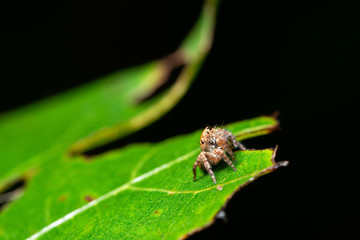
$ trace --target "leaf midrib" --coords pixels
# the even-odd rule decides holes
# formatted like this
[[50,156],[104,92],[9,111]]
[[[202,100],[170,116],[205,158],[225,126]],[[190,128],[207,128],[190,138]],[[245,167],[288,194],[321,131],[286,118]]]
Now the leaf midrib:
[[33,240],[37,239],[54,228],[62,224],[71,219],[77,215],[85,211],[103,201],[111,197],[115,196],[119,193],[127,189],[129,189],[132,184],[137,183],[141,181],[158,173],[159,172],[169,168],[175,164],[186,160],[193,155],[198,152],[198,149],[195,149],[175,159],[156,168],[137,177],[131,180],[117,188],[109,192],[81,207],[74,210],[63,217],[46,226],[38,232],[26,239],[29,240]]

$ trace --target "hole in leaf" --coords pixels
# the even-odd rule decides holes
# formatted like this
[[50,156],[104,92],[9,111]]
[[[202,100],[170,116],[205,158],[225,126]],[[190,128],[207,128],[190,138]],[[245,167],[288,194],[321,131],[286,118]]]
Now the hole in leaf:
[[21,197],[23,193],[25,184],[25,178],[21,178],[8,185],[6,189],[0,193],[0,212],[6,206],[13,201]]
[[[162,59],[160,63],[164,66],[165,71],[163,75],[163,79],[159,80],[157,85],[152,89],[151,89],[145,94],[138,98],[137,104],[144,102],[153,98],[165,90],[170,88],[177,81],[179,76],[186,65],[186,59],[181,51],[178,51]],[[118,140],[116,140],[107,144],[81,153],[85,161],[91,161],[93,156],[100,154],[109,150],[113,150],[132,143],[143,142],[156,142],[165,139],[152,130],[150,126],[148,126],[130,135]]]
[[[162,93],[166,92],[166,90],[172,90],[176,91],[180,88],[184,87],[184,81],[188,81],[188,76],[182,73],[189,61],[182,50],[179,50],[163,58],[157,62],[156,74],[151,77],[157,76],[157,82],[146,90],[142,89],[138,94],[140,94],[135,101],[136,104],[142,103],[150,100]],[[85,160],[91,160],[91,156],[104,152],[104,150],[115,149],[110,147],[115,145],[112,143],[116,142],[115,148],[119,148],[119,145],[116,139],[120,136],[122,136],[122,132],[125,128],[125,137],[128,133],[126,124],[131,124],[129,119],[124,125],[114,126],[113,130],[111,126],[109,126],[99,130],[84,138],[80,139],[71,146],[68,152],[69,157],[73,157],[79,155],[85,156]],[[165,110],[160,106],[158,112],[155,116]],[[134,126],[136,131],[144,122],[138,123],[136,123],[141,125]],[[171,93],[164,96],[164,98],[168,97]],[[154,116],[148,116],[151,120]],[[131,143],[126,141],[124,145]],[[108,144],[107,147],[103,145]],[[181,93],[184,90],[180,90]],[[124,144],[120,144],[121,147]],[[144,113],[150,115],[152,114]]]
[[122,147],[130,144],[147,142],[151,142],[153,143],[158,142],[164,140],[164,136],[161,134],[157,134],[156,130],[158,130],[152,126],[154,125],[150,125],[142,129],[123,138],[114,141],[105,145],[97,147],[93,149],[84,152],[80,155],[83,157],[82,160],[87,161],[92,161],[93,157],[111,150],[122,148]]

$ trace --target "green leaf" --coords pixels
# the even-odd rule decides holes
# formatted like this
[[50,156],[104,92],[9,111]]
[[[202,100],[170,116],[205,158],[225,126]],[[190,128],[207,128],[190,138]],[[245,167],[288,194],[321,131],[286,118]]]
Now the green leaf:
[[[24,195],[3,211],[0,216],[0,237],[6,239],[59,239],[126,239],[178,239],[209,225],[218,211],[237,190],[260,176],[286,164],[286,162],[274,163],[276,149],[251,150],[235,152],[237,172],[223,164],[213,168],[219,184],[214,184],[208,174],[198,170],[197,180],[193,182],[192,165],[200,152],[199,141],[201,130],[190,134],[169,139],[156,144],[136,144],[100,155],[89,160],[80,156],[72,158],[65,155],[59,159],[52,159],[42,166],[34,177],[28,181]],[[277,120],[272,117],[259,117],[224,126],[240,139],[245,139],[270,132],[278,126]]]
[[[0,191],[19,178],[29,178],[37,168],[46,162],[67,154],[75,155],[114,140],[128,135],[150,124],[171,109],[182,97],[186,92],[201,66],[210,48],[213,34],[217,1],[207,0],[204,4],[203,9],[196,23],[177,51],[162,59],[139,66],[113,73],[92,83],[45,100],[2,115],[0,119]],[[145,101],[139,101],[148,97],[166,80],[173,69],[183,65],[184,66],[175,83],[169,88]]]
[[[193,29],[185,39],[177,51],[162,59],[129,69],[117,72],[85,86],[64,93],[47,100],[4,114],[0,118],[0,192],[19,178],[25,179],[24,195],[5,206],[0,213],[0,238],[9,239],[51,239],[58,238],[103,239],[116,238],[151,239],[156,238],[177,239],[200,229],[212,222],[215,215],[236,190],[260,176],[287,163],[274,163],[275,149],[253,150],[237,152],[237,173],[222,163],[214,169],[219,184],[214,185],[209,176],[199,170],[197,181],[192,182],[192,166],[200,151],[198,142],[201,131],[167,140],[157,144],[136,144],[88,159],[79,154],[85,151],[125,136],[153,122],[173,107],[186,92],[210,49],[213,34],[217,1],[207,0],[200,16]],[[274,117],[260,117],[226,126],[241,140],[271,132],[279,125]],[[173,69],[185,65],[173,86],[149,98],[170,74]]]

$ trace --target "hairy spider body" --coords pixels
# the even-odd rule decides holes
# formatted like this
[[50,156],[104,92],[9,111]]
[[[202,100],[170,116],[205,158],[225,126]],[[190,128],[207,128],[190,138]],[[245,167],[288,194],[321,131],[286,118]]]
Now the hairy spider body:
[[235,166],[226,154],[227,152],[235,162],[236,160],[234,156],[233,151],[238,149],[245,150],[246,148],[239,142],[236,139],[232,133],[224,129],[218,128],[206,127],[201,136],[200,139],[201,152],[198,157],[193,166],[194,182],[196,179],[196,170],[198,166],[202,169],[204,169],[208,172],[212,179],[216,185],[216,179],[211,167],[211,165],[215,165],[219,163],[222,158],[230,167],[232,167],[236,171]]

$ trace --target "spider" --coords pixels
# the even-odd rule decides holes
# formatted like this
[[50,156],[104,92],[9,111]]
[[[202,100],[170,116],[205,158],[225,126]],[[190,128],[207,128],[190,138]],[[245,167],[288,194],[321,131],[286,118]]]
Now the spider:
[[219,163],[222,158],[230,167],[232,167],[236,171],[235,166],[226,154],[226,152],[231,156],[234,161],[236,161],[235,156],[234,158],[233,150],[246,150],[245,146],[238,142],[232,133],[226,130],[219,128],[206,127],[202,133],[200,138],[201,152],[194,163],[193,168],[194,182],[196,179],[196,170],[198,166],[202,169],[206,169],[215,184],[216,184],[216,179],[211,167],[211,165],[215,165]]

